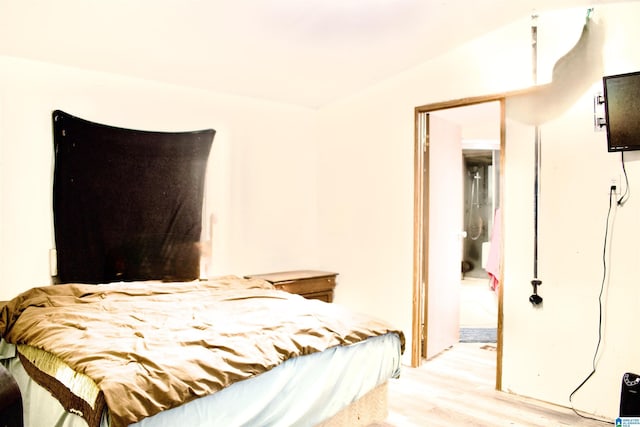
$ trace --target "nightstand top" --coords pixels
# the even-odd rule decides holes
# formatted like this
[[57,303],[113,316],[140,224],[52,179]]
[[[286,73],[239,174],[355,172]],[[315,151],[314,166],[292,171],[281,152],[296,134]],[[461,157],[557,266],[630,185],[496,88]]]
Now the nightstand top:
[[273,272],[275,273],[259,274],[247,275],[246,278],[257,278],[269,281],[269,282],[274,283],[297,280],[311,279],[337,276],[339,273],[313,270],[292,270],[294,271]]

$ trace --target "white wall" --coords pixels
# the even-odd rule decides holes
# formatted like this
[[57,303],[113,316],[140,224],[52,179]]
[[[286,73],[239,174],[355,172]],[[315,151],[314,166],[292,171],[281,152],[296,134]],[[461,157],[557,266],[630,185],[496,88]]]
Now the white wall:
[[56,108],[88,120],[112,125],[139,129],[174,130],[216,129],[208,170],[205,219],[214,218],[213,241],[213,255],[211,274],[245,274],[284,269],[313,267],[316,257],[315,141],[309,131],[315,119],[313,110],[243,98],[219,95],[117,76],[83,71],[0,56],[0,271],[4,280],[0,290],[0,300],[5,300],[30,287],[50,284],[48,250],[54,246],[51,206],[52,174],[52,145],[51,114]]
[[[598,337],[599,306],[598,301],[604,274],[602,259],[611,177],[621,177],[620,155],[606,152],[606,133],[593,131],[593,96],[603,88],[599,79],[569,110],[559,117],[541,126],[542,153],[539,278],[544,282],[540,291],[545,303],[541,309],[531,309],[526,301],[532,289],[526,285],[532,280],[532,194],[533,128],[510,121],[507,138],[505,229],[505,337],[503,385],[506,390],[569,406],[569,395],[591,371]],[[640,184],[640,153],[626,153],[625,158],[632,194],[627,204],[612,209],[607,262],[608,277],[603,290],[604,333],[594,375],[572,398],[575,408],[612,418],[618,414],[621,379],[624,372],[640,372],[640,345],[629,338],[638,320],[637,314],[627,308],[638,303],[640,297],[635,268],[640,260],[638,221],[640,217],[640,201],[633,196],[633,188]],[[639,35],[633,17],[640,17],[640,8],[637,3],[598,8],[608,27],[604,56],[604,75],[640,70],[640,57],[633,42]],[[551,38],[563,33],[562,20],[549,19],[547,29]]]
[[510,26],[503,31],[487,35],[441,57],[401,74],[358,95],[322,109],[319,118],[319,172],[330,171],[319,182],[318,194],[321,259],[320,263],[340,272],[335,301],[391,321],[405,332],[407,343],[406,362],[410,359],[412,317],[414,132],[414,110],[416,106],[443,101],[518,89],[530,84],[530,31],[528,19]]
[[[414,107],[430,103],[525,88],[531,83],[530,20],[524,19],[350,98],[323,109],[320,113],[319,171],[332,171],[318,181],[321,261],[341,273],[336,301],[384,317],[411,335]],[[601,82],[595,80],[591,89],[576,101],[571,109],[542,127],[543,149],[539,274],[544,305],[535,309],[530,303],[533,257],[533,128],[509,119],[507,131],[504,240],[505,245],[503,390],[567,406],[570,392],[589,374],[598,332],[598,296],[602,274],[601,259],[610,174],[620,174],[619,155],[606,153],[606,134],[593,132],[593,92]],[[632,336],[638,317],[635,310],[640,294],[634,269],[640,259],[638,244],[639,202],[632,188],[640,184],[640,156],[634,153],[626,156],[632,195],[630,201],[615,213],[610,280],[605,291],[605,332],[596,374],[572,400],[578,410],[611,418],[617,416],[622,373],[640,371],[640,345]],[[640,16],[640,7],[636,2],[596,8],[596,16],[607,16],[609,41],[605,49],[606,74],[640,70],[640,58],[633,44],[640,35],[633,18]],[[552,64],[578,41],[587,9],[541,14],[539,22],[540,83],[550,80]]]

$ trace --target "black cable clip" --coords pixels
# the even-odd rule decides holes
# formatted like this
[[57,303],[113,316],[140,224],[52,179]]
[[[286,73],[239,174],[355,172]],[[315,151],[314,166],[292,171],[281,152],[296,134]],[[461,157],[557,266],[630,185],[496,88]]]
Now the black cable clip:
[[531,283],[533,287],[533,293],[529,298],[530,303],[535,306],[542,304],[543,300],[537,293],[537,289],[542,283],[542,281],[538,279],[532,279]]

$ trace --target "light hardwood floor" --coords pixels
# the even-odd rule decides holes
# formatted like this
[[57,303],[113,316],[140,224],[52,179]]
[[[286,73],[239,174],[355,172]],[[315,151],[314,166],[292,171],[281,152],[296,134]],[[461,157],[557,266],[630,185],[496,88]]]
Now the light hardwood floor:
[[415,369],[403,366],[401,378],[389,381],[389,415],[386,422],[378,427],[407,427],[474,426],[478,427],[515,426],[589,426],[602,427],[613,423],[595,421],[581,418],[570,409],[516,396],[495,390],[495,344],[470,343],[458,344]]
[[461,280],[460,293],[460,328],[468,327],[491,328],[497,327],[498,309],[498,300],[497,293],[490,288],[488,279],[466,278]]

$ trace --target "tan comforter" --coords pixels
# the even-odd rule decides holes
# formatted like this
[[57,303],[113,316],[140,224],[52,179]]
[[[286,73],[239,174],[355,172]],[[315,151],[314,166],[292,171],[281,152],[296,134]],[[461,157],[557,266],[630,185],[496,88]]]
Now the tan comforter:
[[0,314],[0,334],[7,342],[28,344],[54,354],[75,370],[91,377],[103,393],[115,427],[129,424],[194,399],[217,391],[233,383],[262,373],[293,357],[321,351],[333,346],[351,344],[373,336],[396,331],[404,345],[404,336],[383,322],[349,312],[337,305],[310,300],[273,289],[267,282],[227,277],[215,281],[180,283],[140,283],[97,285],[60,285],[30,289],[8,303]]

